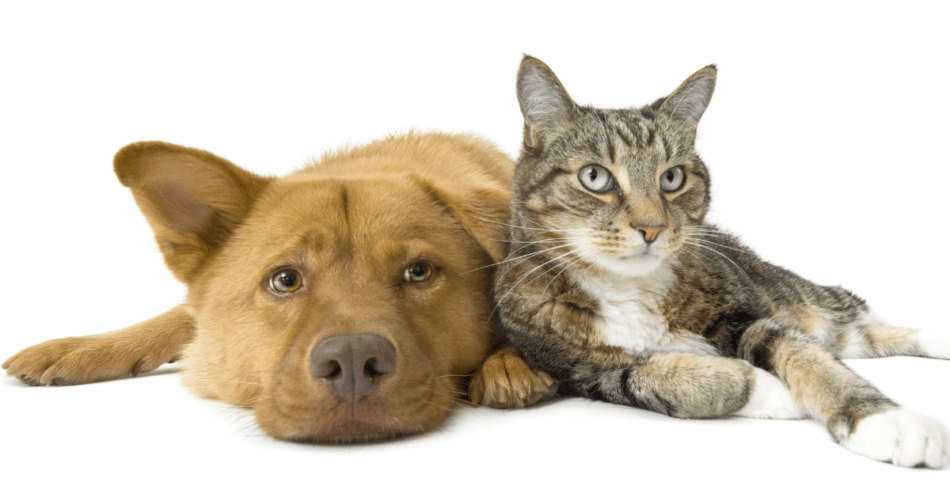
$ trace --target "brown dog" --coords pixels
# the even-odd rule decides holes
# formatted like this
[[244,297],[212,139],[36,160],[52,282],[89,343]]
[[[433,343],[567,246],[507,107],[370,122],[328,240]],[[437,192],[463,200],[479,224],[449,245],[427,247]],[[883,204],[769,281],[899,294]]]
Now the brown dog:
[[9,374],[35,385],[83,383],[145,372],[181,357],[185,384],[198,395],[253,408],[260,426],[274,437],[291,440],[346,441],[379,439],[428,430],[446,417],[471,373],[484,363],[469,386],[473,402],[498,407],[527,405],[553,393],[555,387],[547,374],[530,368],[513,349],[503,347],[486,361],[493,343],[491,284],[494,263],[502,259],[513,162],[485,141],[465,135],[409,134],[342,151],[283,178],[257,176],[205,151],[158,142],[133,143],[119,151],[113,164],[121,183],[129,188],[150,224],[169,269],[188,286],[188,302],[157,317],[125,329],[99,335],[53,340],[26,349],[2,364]]

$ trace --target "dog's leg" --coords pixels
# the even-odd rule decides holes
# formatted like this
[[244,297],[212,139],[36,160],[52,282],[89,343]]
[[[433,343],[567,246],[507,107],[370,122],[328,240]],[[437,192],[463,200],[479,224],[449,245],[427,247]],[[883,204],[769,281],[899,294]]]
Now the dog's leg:
[[800,330],[764,318],[752,324],[744,333],[739,344],[739,356],[774,374],[786,385],[795,401],[814,417],[823,421],[833,438],[849,450],[873,459],[910,467],[921,465],[941,469],[950,465],[950,433],[940,421],[903,408],[891,400],[841,362],[814,337]]
[[72,385],[141,374],[155,369],[161,365],[175,359],[183,346],[192,341],[195,330],[194,320],[182,304],[160,315],[126,328],[96,335],[50,340],[23,350],[10,358],[2,366],[10,374],[31,385]]
[[526,363],[517,350],[510,346],[503,346],[486,360],[473,377],[469,385],[469,396],[471,401],[476,404],[496,408],[519,408],[529,406],[554,396],[558,388],[558,383],[545,372]]

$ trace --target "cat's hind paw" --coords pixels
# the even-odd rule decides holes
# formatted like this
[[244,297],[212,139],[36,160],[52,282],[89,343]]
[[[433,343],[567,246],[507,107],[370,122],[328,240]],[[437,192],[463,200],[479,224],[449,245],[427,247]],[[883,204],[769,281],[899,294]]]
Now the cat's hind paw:
[[471,379],[469,386],[469,398],[474,404],[496,408],[519,408],[529,406],[552,397],[557,393],[558,383],[545,372],[527,364],[516,349],[506,345],[489,357]]
[[940,421],[903,408],[897,408],[869,416],[861,420],[850,434],[838,433],[839,442],[851,451],[879,461],[890,462],[895,465],[906,467],[917,467],[922,466],[941,469],[950,467],[950,433]]
[[754,368],[755,380],[752,384],[747,404],[733,414],[737,416],[752,418],[783,419],[803,419],[807,417],[806,411],[796,403],[788,389],[777,377],[760,368]]

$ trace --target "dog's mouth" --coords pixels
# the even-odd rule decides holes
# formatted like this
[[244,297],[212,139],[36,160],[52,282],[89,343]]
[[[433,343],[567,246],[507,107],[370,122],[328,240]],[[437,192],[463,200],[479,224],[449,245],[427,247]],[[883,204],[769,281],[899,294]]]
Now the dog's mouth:
[[457,389],[449,375],[440,374],[432,368],[433,362],[419,358],[415,360],[399,355],[390,341],[377,335],[365,333],[360,334],[331,336],[320,341],[309,354],[309,370],[300,367],[300,361],[287,360],[274,374],[255,406],[257,420],[264,431],[278,439],[299,442],[336,444],[373,442],[394,439],[431,429],[446,417],[455,401],[454,393]]
[[327,444],[369,443],[396,439],[416,434],[433,428],[447,416],[453,401],[450,396],[453,390],[431,385],[419,385],[415,392],[376,392],[367,396],[354,405],[347,400],[336,396],[326,396],[319,399],[309,399],[304,403],[288,392],[280,394],[276,391],[271,403],[258,405],[255,410],[258,421],[264,431],[278,439],[297,442]]

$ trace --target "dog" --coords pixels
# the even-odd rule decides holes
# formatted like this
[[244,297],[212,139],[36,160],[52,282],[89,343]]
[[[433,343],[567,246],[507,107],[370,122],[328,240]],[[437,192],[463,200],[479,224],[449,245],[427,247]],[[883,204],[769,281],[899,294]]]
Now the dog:
[[499,345],[493,322],[491,288],[494,264],[503,259],[513,161],[489,143],[470,135],[408,133],[330,154],[283,178],[258,176],[206,151],[160,142],[137,142],[124,147],[115,155],[114,170],[149,222],[169,270],[188,287],[187,302],[159,316],[124,329],[97,335],[52,340],[23,350],[2,364],[8,373],[31,385],[71,385],[146,373],[167,362],[181,361],[184,384],[197,395],[253,409],[261,429],[281,440],[329,443],[387,439],[431,430],[446,417],[467,386],[471,403],[495,407],[523,407],[554,395],[557,386],[547,374],[526,364],[515,349]]

